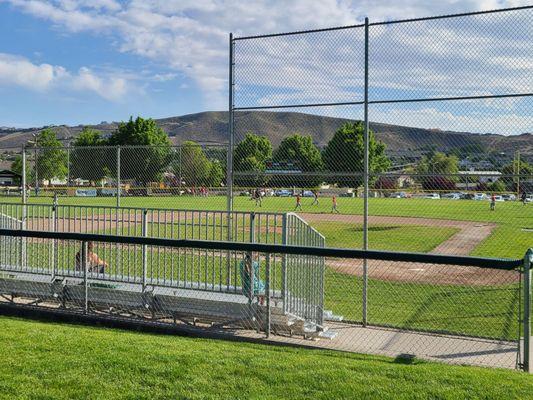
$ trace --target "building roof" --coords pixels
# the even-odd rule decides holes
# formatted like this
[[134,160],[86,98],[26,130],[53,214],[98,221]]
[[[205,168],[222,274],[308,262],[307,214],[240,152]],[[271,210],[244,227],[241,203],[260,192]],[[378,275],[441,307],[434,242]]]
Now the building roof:
[[470,171],[471,170],[467,171],[459,171],[458,173],[462,175],[468,175],[485,176],[483,175],[488,176],[502,175],[503,174],[499,171],[478,171],[474,170]]
[[0,170],[0,176],[18,177],[22,176],[21,175],[12,171],[8,170]]

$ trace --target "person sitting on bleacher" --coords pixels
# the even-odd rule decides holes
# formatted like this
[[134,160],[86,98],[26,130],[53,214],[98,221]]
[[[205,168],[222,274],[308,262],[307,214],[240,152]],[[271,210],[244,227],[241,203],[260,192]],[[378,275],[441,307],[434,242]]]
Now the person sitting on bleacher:
[[[264,298],[265,284],[260,278],[260,266],[257,261],[253,261],[251,253],[246,253],[245,259],[240,262],[240,274],[242,282],[242,290],[244,295],[252,302],[253,297],[257,296],[260,304],[263,304]],[[253,277],[253,292],[252,289],[252,275]]]
[[[92,241],[88,241],[87,244],[87,252],[88,272],[98,272],[102,274],[106,271],[104,269],[108,267],[108,263],[102,259],[93,251],[94,245]],[[76,253],[76,267],[75,265],[77,271],[83,271],[84,269],[82,263],[82,249]]]

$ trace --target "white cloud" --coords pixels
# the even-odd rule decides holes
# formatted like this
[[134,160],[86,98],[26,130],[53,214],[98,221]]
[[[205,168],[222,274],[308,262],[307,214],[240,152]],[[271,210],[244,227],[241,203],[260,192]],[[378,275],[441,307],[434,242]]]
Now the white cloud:
[[57,80],[65,76],[66,72],[64,68],[47,64],[36,65],[24,58],[2,53],[0,53],[0,85],[16,85],[35,90],[45,90]]
[[64,67],[47,64],[34,64],[26,58],[3,53],[0,53],[0,86],[19,86],[29,90],[40,91],[54,90],[81,91],[85,91],[92,92],[105,99],[113,101],[118,101],[124,98],[128,92],[137,90],[128,79],[118,74],[98,74],[86,67],[82,67],[78,71],[74,73],[67,71]]
[[[426,106],[414,109],[394,106],[376,110],[372,110],[370,115],[372,121],[405,126],[412,126],[432,128],[453,131],[462,131],[482,133],[493,133],[505,135],[519,134],[529,132],[533,132],[533,121],[530,115],[522,115],[504,111],[496,114],[487,112],[491,109],[477,106],[472,110],[463,103],[467,110],[462,110],[452,109],[450,110],[439,108],[435,106]],[[486,112],[480,112],[481,109]]]
[[[239,36],[272,32],[298,30],[360,23],[366,15],[373,21],[408,18],[525,5],[530,2],[519,0],[444,0],[440,1],[408,0],[315,0],[262,0],[246,1],[224,0],[133,0],[121,3],[113,0],[8,0],[14,7],[71,32],[87,31],[112,36],[120,51],[136,54],[165,66],[193,80],[204,94],[206,108],[226,108],[227,101],[228,32],[233,31]],[[531,25],[531,12],[513,15],[493,14],[461,20],[437,20],[418,23],[371,27],[371,95],[381,98],[386,95],[439,96],[464,95],[476,92],[504,93],[533,91],[530,70],[533,36]],[[243,105],[287,104],[297,102],[360,100],[363,80],[363,30],[333,31],[318,35],[301,35],[236,42],[236,77],[239,90],[235,100]],[[95,91],[104,92],[104,86],[84,76],[85,85]]]

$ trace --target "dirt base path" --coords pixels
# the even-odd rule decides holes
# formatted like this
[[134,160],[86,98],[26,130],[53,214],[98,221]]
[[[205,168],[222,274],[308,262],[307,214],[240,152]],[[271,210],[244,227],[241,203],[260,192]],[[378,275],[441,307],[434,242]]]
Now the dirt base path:
[[[369,277],[375,279],[416,283],[450,284],[455,285],[495,285],[515,282],[519,275],[512,271],[505,271],[450,265],[441,265],[421,263],[392,262],[379,260],[368,260],[368,267]],[[432,250],[431,254],[467,255],[478,245],[489,236],[497,225],[491,223],[408,217],[380,216],[369,216],[369,225],[406,225],[440,227],[452,227],[460,230],[458,232]],[[363,224],[363,216],[359,215],[325,214],[300,214],[303,219],[310,223],[317,222],[339,222],[359,224]],[[327,259],[327,265],[338,272],[359,276],[363,274],[363,260]]]

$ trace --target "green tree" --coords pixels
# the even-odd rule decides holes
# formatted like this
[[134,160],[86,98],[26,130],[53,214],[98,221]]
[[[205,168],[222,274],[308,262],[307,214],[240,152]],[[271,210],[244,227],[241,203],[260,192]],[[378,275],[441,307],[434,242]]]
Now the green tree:
[[[125,147],[121,149],[121,179],[132,179],[140,183],[146,184],[153,181],[161,181],[163,173],[169,164],[171,151],[171,143],[166,132],[165,132],[157,125],[153,119],[144,119],[138,116],[134,121],[131,116],[129,121],[120,123],[116,131],[113,132],[109,138],[108,144],[112,146],[146,146],[144,147]],[[107,167],[111,171],[115,169],[112,164]],[[116,158],[112,160],[116,162]]]
[[[11,171],[12,171],[18,174],[22,177],[23,172],[22,159],[22,155],[16,155],[12,162],[11,167]],[[31,168],[26,168],[26,182],[31,182],[32,178],[32,172],[33,172]],[[21,184],[21,181],[17,181],[18,184]]]
[[454,190],[456,183],[458,180],[457,174],[459,170],[458,158],[454,155],[447,156],[447,155],[441,152],[433,152],[432,154],[422,157],[422,158],[416,167],[416,173],[420,175],[418,179],[424,189],[429,190]]
[[518,187],[519,181],[525,178],[530,179],[533,175],[533,166],[527,162],[522,160],[519,162],[515,159],[510,163],[504,166],[501,171],[503,175],[520,175],[520,178],[516,177],[510,178],[511,177],[506,178],[507,189],[513,191],[524,190]]
[[257,173],[257,176],[249,178],[241,177],[235,180],[237,185],[250,186],[260,185],[265,183],[264,177],[259,177],[266,170],[266,162],[272,159],[273,150],[272,145],[269,139],[252,133],[247,133],[244,139],[235,147],[233,160],[235,171],[244,172]]
[[[328,143],[323,153],[323,160],[328,171],[339,173],[346,173],[351,174],[364,172],[364,125],[362,121],[358,121],[351,123],[346,123],[337,130],[332,138]],[[376,140],[373,131],[369,129],[369,173],[382,173],[389,169],[391,162],[385,153],[386,148],[385,144],[380,141]],[[356,187],[360,186],[363,182],[362,176],[350,177],[345,177],[339,176],[334,178],[332,183],[337,183]],[[376,178],[371,178],[370,183],[374,182]]]
[[224,170],[221,164],[218,160],[213,160],[215,161],[210,162],[210,167],[208,177],[206,183],[207,186],[212,187],[219,187],[224,179],[224,174],[225,176]]
[[35,142],[36,148],[36,158],[34,167],[36,170],[39,180],[48,180],[54,178],[64,179],[67,174],[67,155],[61,142],[57,138],[55,132],[50,129],[43,129],[37,137]]
[[512,175],[516,174],[523,175],[533,175],[533,166],[528,163],[528,162],[521,160],[519,164],[517,159],[510,163],[504,166],[501,171],[503,175]]
[[85,127],[76,139],[72,143],[73,147],[70,151],[70,176],[72,180],[78,178],[93,181],[98,181],[104,178],[110,166],[109,160],[115,159],[116,150],[105,146],[107,143],[107,139],[103,138],[101,132],[88,127]]
[[93,129],[89,127],[84,127],[82,131],[75,139],[72,143],[72,146],[76,147],[79,146],[104,146],[107,144],[107,140],[102,137],[102,133],[100,131]]
[[[181,175],[187,186],[200,186],[208,184],[212,173],[212,164],[205,154],[202,148],[198,143],[191,141],[185,141],[181,148]],[[176,175],[179,173],[174,167]]]
[[321,177],[310,174],[314,172],[319,172],[324,169],[324,165],[320,151],[313,143],[311,136],[295,134],[283,139],[279,146],[274,153],[273,161],[278,162],[288,162],[295,163],[299,169],[303,172],[303,176],[279,177],[286,182],[290,180],[292,185],[304,187],[307,186],[315,186],[321,183]]
[[504,192],[506,191],[506,187],[505,183],[500,180],[496,180],[496,181],[489,184],[488,186],[488,190],[492,192],[499,193]]
[[454,155],[448,156],[441,152],[436,152],[430,156],[423,156],[416,168],[416,172],[420,174],[433,174],[444,175],[457,174],[459,169],[458,164],[458,158]]

